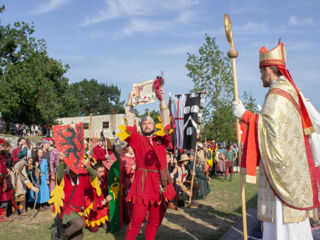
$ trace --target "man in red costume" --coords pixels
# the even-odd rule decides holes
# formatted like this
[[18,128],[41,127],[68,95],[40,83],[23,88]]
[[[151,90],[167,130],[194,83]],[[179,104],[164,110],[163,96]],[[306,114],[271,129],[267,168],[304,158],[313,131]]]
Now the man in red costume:
[[[60,164],[58,165],[56,175],[57,183],[55,189],[52,191],[49,203],[53,203],[52,211],[54,216],[59,214],[56,218],[57,226],[61,220],[63,227],[61,235],[59,239],[68,239],[79,240],[83,238],[83,234],[82,230],[85,225],[83,217],[88,215],[93,207],[95,198],[101,196],[101,190],[97,179],[95,170],[90,167],[90,163],[88,159],[83,159],[82,163],[87,172],[87,173],[76,174],[64,163],[65,156],[63,153],[59,153]],[[60,235],[55,232],[55,228],[52,228],[52,235],[55,236]],[[94,187],[95,191],[92,191]],[[86,203],[91,203],[90,205]]]
[[8,204],[10,200],[10,179],[9,170],[7,164],[7,152],[6,148],[7,142],[2,138],[0,138],[0,222],[4,221],[8,221],[10,220],[6,217]]
[[[93,208],[90,213],[88,217],[86,217],[86,224],[88,228],[91,232],[96,232],[98,231],[100,226],[104,226],[103,227],[106,231],[109,219],[108,207],[107,203],[112,200],[112,196],[108,194],[108,184],[106,176],[105,167],[102,163],[98,163],[95,165],[95,169],[99,185],[102,193],[99,198],[96,199],[94,203]],[[93,194],[97,196],[96,192],[97,192],[94,188],[93,190]],[[90,203],[90,201],[88,205],[92,204]],[[95,198],[90,198],[93,199]]]
[[175,192],[171,180],[167,166],[166,150],[170,142],[170,136],[168,132],[170,128],[169,121],[169,110],[165,102],[163,87],[160,87],[160,95],[156,94],[160,102],[160,114],[165,133],[164,137],[154,135],[155,125],[153,119],[149,116],[143,118],[140,123],[142,134],[138,133],[136,125],[134,123],[134,110],[132,105],[132,101],[136,94],[136,90],[131,91],[129,97],[126,107],[127,131],[130,135],[126,140],[133,149],[136,157],[136,169],[135,178],[127,197],[127,201],[131,201],[133,205],[132,219],[131,219],[127,229],[126,240],[136,239],[141,225],[147,214],[149,212],[148,222],[146,228],[145,239],[151,240],[155,239],[158,228],[162,221],[164,215],[166,199],[170,200],[175,196]]
[[255,183],[256,167],[260,159],[258,197],[258,219],[263,221],[263,240],[276,239],[286,240],[313,239],[308,218],[309,210],[319,206],[318,189],[316,176],[318,171],[315,167],[308,138],[314,130],[299,91],[286,68],[285,49],[282,42],[276,47],[268,52],[264,46],[260,50],[260,69],[263,86],[269,88],[260,114],[255,114],[245,109],[242,103],[233,102],[233,115],[246,123],[248,127],[241,164],[242,170],[246,166],[246,178],[247,182]]
[[99,138],[98,145],[93,148],[93,154],[94,158],[98,161],[103,161],[107,159],[108,157],[108,155],[106,149],[103,145],[103,141],[104,140],[100,139]]

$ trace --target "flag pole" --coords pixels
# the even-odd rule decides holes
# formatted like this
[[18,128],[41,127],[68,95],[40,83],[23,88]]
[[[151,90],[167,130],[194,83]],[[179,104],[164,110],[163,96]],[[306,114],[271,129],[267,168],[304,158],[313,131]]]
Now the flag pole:
[[[193,173],[191,181],[191,197],[189,199],[189,207],[191,206],[193,194],[193,188],[195,176],[195,167],[197,163],[197,146],[196,146],[193,153]],[[198,131],[199,131],[196,137],[198,141],[200,135],[200,131],[201,129],[200,125],[202,121],[202,118],[203,108],[200,110],[201,116],[199,120]],[[202,94],[201,99],[202,97],[202,101],[200,103],[200,107],[203,101],[204,103],[204,99],[206,92],[204,91],[199,94]]]
[[92,142],[92,113],[90,113],[90,117],[89,130],[89,140],[88,145],[89,153],[91,156]]
[[[227,40],[230,44],[230,51],[228,51],[228,57],[232,59],[232,65],[234,88],[235,101],[239,103],[238,88],[237,78],[236,65],[236,58],[238,55],[238,51],[234,49],[234,45],[230,18],[227,13],[226,15],[225,13],[224,18],[225,29]],[[247,227],[246,210],[245,193],[244,174],[240,172],[240,180],[241,192],[242,208],[243,230],[243,240],[247,240],[248,236],[247,235]],[[241,146],[241,135],[239,119],[237,117],[236,121],[237,129],[237,141],[238,145],[239,157],[238,155],[240,162],[241,162],[242,151]],[[241,167],[241,163],[240,164]]]

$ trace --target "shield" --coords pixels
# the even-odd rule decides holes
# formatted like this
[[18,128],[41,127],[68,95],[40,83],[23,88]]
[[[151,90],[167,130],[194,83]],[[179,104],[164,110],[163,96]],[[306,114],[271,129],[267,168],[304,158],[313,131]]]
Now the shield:
[[59,152],[63,152],[66,155],[65,162],[67,165],[74,173],[78,174],[87,172],[82,166],[82,161],[84,157],[84,136],[83,123],[79,123],[74,126],[68,125],[57,125],[53,126],[53,134],[56,145]]

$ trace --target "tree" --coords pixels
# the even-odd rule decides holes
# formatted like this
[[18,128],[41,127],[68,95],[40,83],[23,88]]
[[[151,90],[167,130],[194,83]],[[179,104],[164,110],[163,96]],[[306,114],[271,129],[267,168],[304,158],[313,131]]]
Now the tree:
[[251,93],[250,94],[245,91],[244,92],[241,99],[242,99],[242,101],[246,109],[251,111],[252,112],[257,113],[258,111],[258,110],[255,98],[254,99]]
[[[215,39],[205,35],[205,43],[200,47],[197,55],[193,54],[187,53],[187,62],[186,67],[188,71],[188,75],[194,83],[194,87],[193,92],[203,91],[207,91],[202,123],[203,125],[202,133],[209,139],[214,139],[218,141],[236,141],[235,130],[235,120],[232,114],[231,106],[234,99],[233,93],[234,91],[231,61],[220,51]],[[246,93],[245,104],[247,104],[247,101],[251,101],[250,104],[254,105],[254,100],[251,95]]]
[[80,115],[85,116],[91,113],[94,115],[113,114],[120,113],[124,113],[124,101],[120,101],[121,91],[117,86],[113,85],[109,85],[101,83],[94,79],[89,80],[85,79],[80,82],[70,84],[69,92],[73,97],[77,101],[76,106],[73,110],[68,113],[68,116],[78,116]]
[[[139,112],[136,112],[136,115],[137,117],[142,118],[148,115],[149,114],[150,114],[150,118],[151,116],[153,120],[154,120],[155,124],[159,123],[159,121],[158,117],[160,116],[160,112],[155,110],[149,111],[148,109],[145,109],[145,110],[144,114],[138,115],[140,114],[137,114]],[[149,112],[148,114],[148,110]]]
[[[0,106],[1,112],[5,121],[13,122],[17,122],[29,124],[33,123],[52,124],[58,116],[64,116],[68,110],[73,108],[74,100],[67,95],[68,83],[68,79],[63,76],[69,68],[68,65],[63,66],[62,63],[49,57],[46,50],[46,44],[43,39],[37,40],[32,37],[35,28],[23,22],[14,22],[13,27],[9,24],[5,26],[0,25],[0,34],[1,38],[0,47]],[[5,8],[2,5],[0,12],[3,12]]]

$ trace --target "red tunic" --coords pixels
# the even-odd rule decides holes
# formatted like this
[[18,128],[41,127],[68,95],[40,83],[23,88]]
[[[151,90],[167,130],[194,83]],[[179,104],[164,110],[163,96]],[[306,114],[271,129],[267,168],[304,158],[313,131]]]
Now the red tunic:
[[134,180],[135,173],[135,169],[131,168],[136,164],[135,156],[129,156],[124,154],[124,155],[121,156],[122,166],[123,176],[123,180],[124,188],[129,190]]
[[106,160],[106,149],[103,148],[98,145],[97,146],[93,148],[93,154],[98,161]]
[[117,160],[116,156],[112,153],[111,155],[110,153],[110,157],[108,161],[102,161],[102,162],[105,167],[107,171],[107,173],[110,169],[112,165],[116,160],[117,162]]
[[4,185],[6,185],[6,182],[5,177],[9,176],[8,175],[7,168],[7,158],[5,154],[1,153],[0,154],[0,202],[5,202],[10,200],[10,191],[8,190],[4,192],[3,190]]
[[170,142],[170,135],[166,135],[162,137],[158,136],[154,136],[150,137],[143,136],[137,132],[136,126],[132,127],[127,127],[127,131],[131,133],[129,137],[126,140],[133,149],[135,153],[136,159],[136,171],[134,181],[129,192],[127,197],[127,201],[132,201],[133,204],[139,204],[144,203],[144,205],[159,203],[161,195],[160,188],[161,181],[160,170],[167,168],[166,150]]
[[[87,173],[83,174],[79,174],[78,184],[76,178],[73,180],[76,185],[76,188],[74,192],[70,201],[69,200],[74,187],[70,178],[69,174],[64,174],[64,189],[65,197],[63,201],[63,207],[61,207],[61,211],[62,213],[64,207],[66,208],[65,209],[61,217],[62,219],[64,215],[68,215],[72,212],[77,212],[77,213],[81,212],[88,207],[87,203],[90,202],[87,198],[92,198],[93,194],[93,188],[90,181],[90,175]],[[68,205],[66,203],[69,201]],[[91,199],[92,203],[93,199]],[[53,205],[53,209],[54,211],[54,207]]]
[[19,147],[18,147],[12,150],[12,161],[13,165],[19,161],[18,155],[20,152],[21,151]]
[[[108,206],[108,202],[106,205],[102,205],[102,201],[108,196],[108,183],[106,177],[103,177],[102,182],[101,180],[100,186],[102,194],[98,197],[95,189],[93,189],[93,195],[90,199],[94,199],[93,205],[93,209],[91,210],[89,215],[86,219],[86,224],[89,228],[90,231],[97,231],[97,227],[95,230],[94,226],[99,226],[109,220]],[[89,198],[85,201],[87,201],[87,206],[88,206],[92,203]]]

